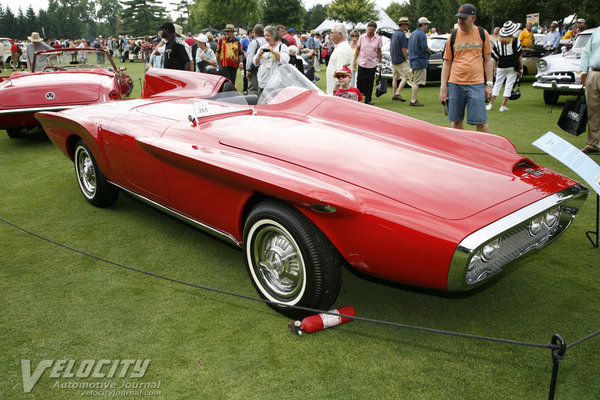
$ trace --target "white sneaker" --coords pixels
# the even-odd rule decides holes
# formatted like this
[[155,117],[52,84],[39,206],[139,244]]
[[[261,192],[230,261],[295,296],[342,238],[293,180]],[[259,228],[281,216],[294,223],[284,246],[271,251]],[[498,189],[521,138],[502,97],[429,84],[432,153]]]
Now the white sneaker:
[[492,104],[488,104],[487,106],[486,104],[486,110],[488,111],[492,110]]
[[499,110],[501,112],[507,111],[510,109],[505,106],[501,106]]

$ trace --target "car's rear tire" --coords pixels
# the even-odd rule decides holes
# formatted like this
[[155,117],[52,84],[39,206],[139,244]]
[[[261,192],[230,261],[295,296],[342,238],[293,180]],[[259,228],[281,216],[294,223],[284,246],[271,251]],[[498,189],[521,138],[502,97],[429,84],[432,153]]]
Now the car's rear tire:
[[244,243],[245,261],[251,280],[262,298],[276,303],[267,303],[277,311],[292,318],[300,318],[313,313],[288,307],[299,306],[323,310],[329,308],[337,298],[341,284],[340,255],[328,239],[306,216],[290,205],[269,199],[257,205],[249,214],[244,227]]
[[112,205],[116,202],[119,192],[118,188],[108,182],[100,169],[92,153],[83,140],[79,140],[75,145],[74,156],[76,177],[81,191],[84,196],[89,203],[97,207],[107,207]]
[[555,91],[548,90],[544,90],[543,95],[545,104],[548,105],[555,105],[557,102],[559,97],[559,93]]

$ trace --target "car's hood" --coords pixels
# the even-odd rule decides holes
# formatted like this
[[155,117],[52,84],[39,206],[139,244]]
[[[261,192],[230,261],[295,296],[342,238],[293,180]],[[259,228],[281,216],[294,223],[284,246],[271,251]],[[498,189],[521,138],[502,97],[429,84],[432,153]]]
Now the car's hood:
[[109,75],[79,71],[66,73],[61,72],[47,73],[35,73],[13,74],[9,80],[3,82],[0,86],[0,107],[9,108],[51,107],[61,105],[89,104],[99,101],[101,84],[108,85]]
[[[557,178],[551,171],[543,170],[540,177],[523,171],[534,164],[516,154],[465,136],[459,133],[414,120],[414,125],[405,125],[402,130],[391,127],[385,132],[376,130],[380,124],[374,123],[369,131],[355,129],[350,125],[343,127],[313,121],[309,123],[295,119],[254,116],[251,128],[246,118],[241,119],[235,118],[226,123],[229,132],[237,132],[221,138],[220,142],[224,145],[270,157],[306,168],[361,187],[443,218],[452,219],[463,219]],[[215,123],[212,128],[220,130],[225,127]]]
[[563,56],[563,54],[555,54],[541,58],[546,61],[548,66],[542,71],[537,71],[541,74],[546,74],[552,72],[563,72],[561,71],[569,72],[567,71],[578,72],[579,70],[581,53],[579,52],[570,51]]

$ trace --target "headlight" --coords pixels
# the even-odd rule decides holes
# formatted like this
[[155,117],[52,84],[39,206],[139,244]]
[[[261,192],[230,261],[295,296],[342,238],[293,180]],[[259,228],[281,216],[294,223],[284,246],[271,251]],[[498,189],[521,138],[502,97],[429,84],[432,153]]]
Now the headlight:
[[483,261],[488,262],[497,254],[500,247],[500,244],[499,239],[495,239],[495,240],[487,244],[482,248],[482,253],[481,251]]
[[547,68],[547,63],[544,59],[540,59],[537,63],[537,66],[538,70],[543,70]]
[[543,220],[543,216],[538,216],[530,221],[528,229],[530,236],[536,236],[540,231],[542,227]]
[[561,212],[560,207],[556,208],[548,211],[544,216],[544,225],[548,228],[550,228],[554,226],[558,221],[560,217]]

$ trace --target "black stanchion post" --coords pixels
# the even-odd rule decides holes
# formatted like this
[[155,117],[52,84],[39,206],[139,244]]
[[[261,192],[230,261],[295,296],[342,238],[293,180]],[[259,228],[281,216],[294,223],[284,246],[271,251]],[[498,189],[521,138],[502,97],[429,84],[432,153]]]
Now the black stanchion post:
[[[597,194],[596,199],[596,227],[595,231],[588,231],[587,230],[586,235],[588,239],[596,249],[599,247],[599,237],[600,213],[599,209],[600,201],[600,195]],[[592,236],[595,236],[595,239],[592,239]]]
[[559,361],[565,358],[566,344],[564,340],[560,334],[554,334],[551,340],[551,344],[554,345],[552,349],[553,366],[548,399],[553,400],[555,392],[558,370],[559,365]]

